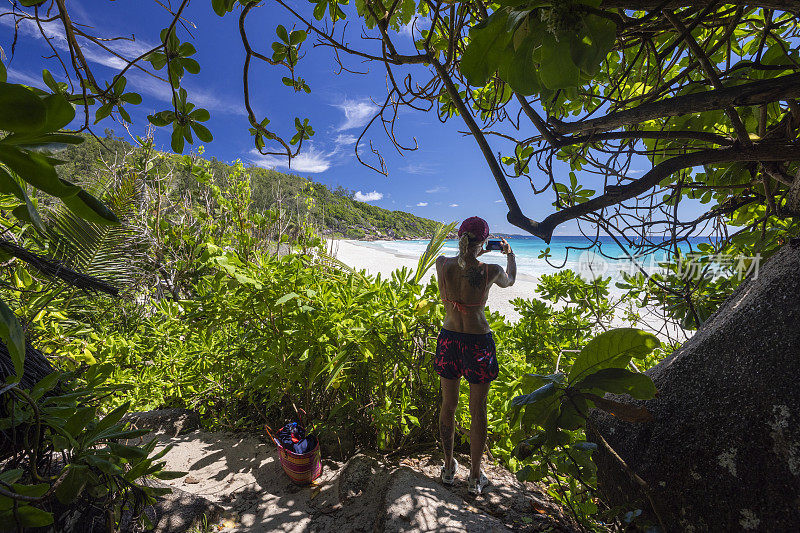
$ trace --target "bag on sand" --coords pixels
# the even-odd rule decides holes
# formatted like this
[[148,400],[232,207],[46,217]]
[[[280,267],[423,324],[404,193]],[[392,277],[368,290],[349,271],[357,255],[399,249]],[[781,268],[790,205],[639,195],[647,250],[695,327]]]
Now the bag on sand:
[[308,484],[321,475],[321,454],[318,439],[312,434],[306,434],[305,429],[300,422],[291,422],[282,427],[277,433],[277,438],[272,435],[270,428],[266,427],[268,433],[277,446],[281,465],[284,471],[293,482],[302,485]]

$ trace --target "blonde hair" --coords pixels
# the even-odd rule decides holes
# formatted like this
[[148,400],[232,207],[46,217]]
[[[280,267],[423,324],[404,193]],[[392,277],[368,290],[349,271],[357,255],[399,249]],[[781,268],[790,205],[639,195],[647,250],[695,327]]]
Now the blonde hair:
[[481,242],[476,241],[477,237],[470,232],[464,232],[459,239],[459,252],[457,260],[459,266],[463,269],[466,267],[466,259],[469,254],[470,248],[480,246]]

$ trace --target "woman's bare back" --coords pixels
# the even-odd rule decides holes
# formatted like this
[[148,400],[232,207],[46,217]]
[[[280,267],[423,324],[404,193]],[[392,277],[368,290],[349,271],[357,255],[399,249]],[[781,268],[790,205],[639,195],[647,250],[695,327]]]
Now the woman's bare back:
[[451,258],[440,256],[437,260],[437,277],[446,312],[443,327],[448,330],[462,333],[481,334],[490,332],[490,328],[485,316],[485,305],[490,287],[497,275],[498,266],[485,264],[476,260],[467,262],[465,269],[459,266],[457,258]]

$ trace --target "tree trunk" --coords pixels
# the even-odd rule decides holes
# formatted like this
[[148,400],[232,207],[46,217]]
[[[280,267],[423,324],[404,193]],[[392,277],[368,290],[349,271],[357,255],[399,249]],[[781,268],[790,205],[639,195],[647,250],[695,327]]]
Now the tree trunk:
[[[629,424],[597,411],[591,414],[592,422],[627,464],[648,483],[656,506],[670,531],[800,531],[800,352],[800,245],[787,244],[748,278],[690,340],[649,372],[659,391],[657,398],[643,403],[655,417],[646,424]],[[627,510],[649,509],[641,489],[632,483],[617,461],[601,448],[595,453],[600,491],[613,503]]]

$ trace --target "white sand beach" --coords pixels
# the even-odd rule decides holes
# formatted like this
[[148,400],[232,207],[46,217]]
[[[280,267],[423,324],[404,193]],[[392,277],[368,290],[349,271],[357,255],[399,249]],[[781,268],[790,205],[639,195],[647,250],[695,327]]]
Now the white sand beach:
[[[380,273],[382,277],[389,277],[394,270],[405,266],[414,271],[418,263],[418,257],[393,252],[366,242],[353,240],[335,240],[328,243],[328,247],[340,261],[356,269],[363,269],[373,275]],[[495,287],[490,291],[486,306],[491,310],[500,312],[512,323],[520,318],[510,301],[517,298],[530,298],[536,296],[537,277],[519,273],[513,287],[503,288]],[[671,339],[685,341],[693,332],[683,330],[657,317],[651,317],[635,326],[655,334],[664,341]],[[616,316],[608,326],[613,327],[631,327],[630,323],[625,322],[620,316]],[[495,262],[505,267],[505,262],[500,263],[493,257],[487,256],[481,259],[490,263]],[[609,289],[613,297],[619,297],[622,291],[613,286]],[[433,267],[427,275],[436,275]]]
[[[387,277],[395,270],[404,266],[414,270],[418,262],[418,257],[393,253],[387,250],[379,249],[361,241],[349,240],[335,240],[332,246],[336,256],[339,260],[356,269],[364,269],[370,274],[374,275],[380,273],[383,277]],[[519,274],[513,286],[502,289],[496,286],[490,291],[487,303],[489,309],[498,311],[511,321],[515,321],[519,318],[510,301],[516,298],[529,298],[534,296],[537,283],[537,279],[532,276]],[[435,268],[431,268],[428,275],[436,276]],[[489,263],[494,262],[492,259],[485,259]],[[501,266],[505,267],[505,262],[501,262]]]

